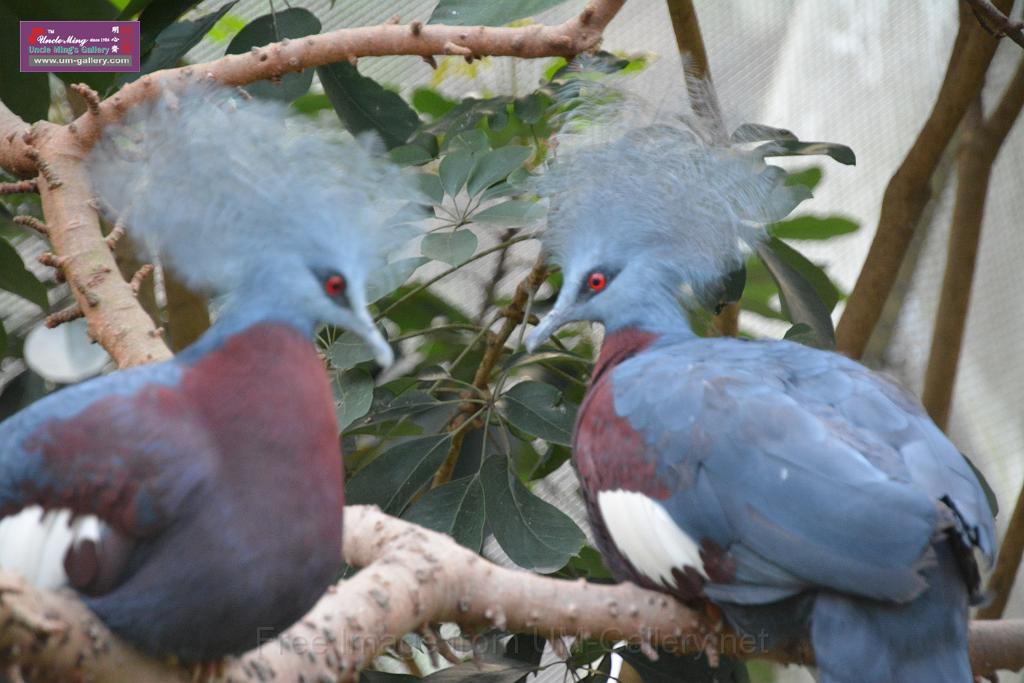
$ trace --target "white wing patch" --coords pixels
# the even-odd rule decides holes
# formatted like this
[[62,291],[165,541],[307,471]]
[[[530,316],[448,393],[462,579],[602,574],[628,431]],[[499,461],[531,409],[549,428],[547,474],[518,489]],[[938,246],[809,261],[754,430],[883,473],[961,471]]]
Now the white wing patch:
[[638,571],[655,581],[671,587],[677,583],[672,573],[673,568],[682,571],[684,567],[692,567],[707,580],[698,544],[678,526],[658,503],[642,493],[620,490],[607,490],[598,492],[598,503],[604,523],[614,544]]
[[69,511],[61,510],[44,513],[37,505],[23,510],[19,513],[0,520],[0,567],[20,574],[36,587],[46,589],[55,589],[67,586],[68,582],[63,563],[64,557],[70,546],[87,539],[95,541],[100,537],[103,523],[95,517],[85,516],[73,520]]

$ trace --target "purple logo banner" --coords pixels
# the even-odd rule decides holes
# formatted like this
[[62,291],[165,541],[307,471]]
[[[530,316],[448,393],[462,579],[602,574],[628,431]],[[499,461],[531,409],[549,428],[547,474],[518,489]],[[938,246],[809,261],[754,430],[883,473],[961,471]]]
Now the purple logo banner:
[[139,21],[20,21],[20,72],[139,72],[141,67],[140,26]]

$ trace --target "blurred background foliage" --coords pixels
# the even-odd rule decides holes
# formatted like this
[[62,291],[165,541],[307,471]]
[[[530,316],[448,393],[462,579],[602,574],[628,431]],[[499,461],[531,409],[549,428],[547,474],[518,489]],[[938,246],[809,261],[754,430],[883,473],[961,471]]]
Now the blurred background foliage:
[[[247,86],[250,95],[287,101],[296,116],[312,117],[355,134],[372,133],[421,185],[424,234],[417,244],[394,258],[372,283],[373,312],[397,349],[398,364],[382,375],[354,336],[325,327],[318,339],[333,384],[346,462],[348,503],[378,505],[385,511],[448,534],[478,553],[490,537],[507,559],[528,571],[598,581],[611,579],[583,529],[552,500],[536,494],[543,481],[567,467],[574,420],[600,340],[600,331],[584,325],[560,332],[541,352],[527,356],[522,349],[523,320],[541,313],[558,291],[560,273],[533,266],[541,287],[533,297],[509,266],[512,251],[535,259],[545,208],[530,191],[530,179],[552,155],[551,136],[557,132],[568,100],[561,95],[590,81],[641,72],[647,57],[604,52],[573,61],[551,59],[534,91],[517,96],[487,93],[452,100],[437,87],[451,71],[474,66],[448,57],[437,68],[432,86],[418,87],[405,97],[344,61],[313,70]],[[101,0],[69,3],[58,0],[0,0],[0,20],[139,18],[142,27],[143,73],[176,65],[204,37],[224,44],[224,53],[240,53],[266,43],[318,33],[322,22],[306,8],[268,4],[268,13],[246,22],[232,16],[233,0],[208,13],[196,13],[197,0]],[[801,244],[829,240],[858,230],[858,224],[844,216],[807,214],[770,224],[771,241],[723,286],[722,306],[737,301],[745,312],[788,323],[787,339],[826,348],[834,344],[831,313],[844,294],[823,269],[800,253]],[[26,334],[40,326],[45,314],[71,303],[67,287],[32,260],[45,248],[39,237],[13,221],[15,215],[43,218],[37,194],[0,196],[0,291],[0,348],[4,357],[0,419],[59,386],[40,364],[24,363]],[[105,97],[140,74],[19,74],[15,60],[2,59],[0,99],[25,119],[67,122],[83,110],[83,103],[65,85],[83,80]],[[172,291],[173,274],[165,273],[151,310],[177,350],[207,321],[207,302],[193,293]],[[560,0],[511,0],[499,3],[440,0],[430,21],[498,25],[523,21]],[[853,152],[840,144],[802,143],[787,131],[742,125],[734,136],[747,149],[760,144],[768,156],[825,155],[840,163],[853,164]],[[493,681],[516,681],[539,667],[541,647],[516,639],[490,652]],[[644,681],[713,679],[704,659],[663,658],[661,665],[622,651]],[[598,643],[576,642],[570,668],[598,681],[608,678],[612,661]],[[785,183],[803,188],[795,196],[809,199],[824,175],[817,162],[789,172]],[[490,271],[477,285],[457,274],[484,258]],[[718,680],[748,680],[744,664],[730,664],[715,671]],[[699,334],[716,334],[711,310],[693,317]],[[472,663],[434,676],[477,678],[480,672]],[[366,673],[368,682],[408,676],[383,671]],[[403,654],[406,670],[417,658]]]

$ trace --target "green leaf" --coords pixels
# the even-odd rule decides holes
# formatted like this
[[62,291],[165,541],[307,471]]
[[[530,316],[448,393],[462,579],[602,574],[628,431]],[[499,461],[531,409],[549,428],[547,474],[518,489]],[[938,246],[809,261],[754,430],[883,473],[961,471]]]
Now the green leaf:
[[469,26],[477,25],[500,26],[515,20],[535,15],[565,2],[567,0],[506,0],[501,2],[476,0],[439,0],[427,23]]
[[795,218],[774,223],[770,228],[770,232],[777,238],[784,239],[823,240],[850,233],[859,229],[859,223],[841,216],[801,216]]
[[429,259],[422,257],[410,257],[390,263],[373,271],[366,286],[366,292],[367,300],[372,303],[389,294],[406,282],[416,269],[428,262]]
[[[402,333],[431,327],[434,320],[440,317],[446,318],[450,323],[469,323],[473,322],[460,309],[427,289],[419,291],[416,295],[398,304],[388,313],[387,317],[398,325]],[[413,290],[416,286],[411,284],[400,288],[378,303],[382,310],[387,308],[393,303]]]
[[[555,82],[582,77],[595,74],[611,74],[625,71],[633,63],[630,61],[605,50],[601,50],[591,55],[579,56],[575,57],[569,62],[562,61],[561,66],[552,72],[548,80]],[[643,62],[641,57],[637,62]]]
[[813,347],[818,347],[820,343],[818,336],[808,324],[804,323],[799,323],[789,328],[784,335],[784,339],[790,341]]
[[428,115],[435,119],[442,117],[450,111],[456,106],[456,102],[445,97],[435,90],[428,88],[422,87],[415,90],[411,99],[412,106],[420,113]]
[[49,310],[46,288],[31,272],[26,269],[18,252],[8,241],[0,238],[0,288],[26,299],[39,306],[45,311]]
[[374,387],[373,379],[366,371],[359,368],[354,368],[341,373],[336,373],[333,388],[336,403],[335,407],[339,432],[343,430],[356,420],[366,415],[372,406]]
[[747,271],[745,266],[741,266],[728,274],[722,282],[722,287],[720,296],[715,304],[719,307],[729,304],[741,301],[746,284],[747,276]]
[[463,148],[451,152],[442,159],[439,166],[439,173],[440,181],[445,192],[453,198],[457,195],[465,184],[472,170],[476,160],[475,153],[471,149]]
[[[658,648],[659,657],[654,661],[634,648],[626,646],[615,650],[636,672],[645,683],[677,683],[678,681],[728,683],[749,683],[750,679],[744,661],[726,656],[720,657],[716,665],[712,666],[708,660],[706,653],[677,655]],[[741,647],[749,646],[751,653],[765,645],[752,635],[749,643],[741,638]]]
[[485,514],[483,489],[478,476],[473,475],[456,480],[429,491],[411,506],[403,516],[406,520],[451,536],[461,545],[475,552],[479,552],[482,545]]
[[295,110],[301,113],[312,116],[323,110],[332,108],[329,98],[325,94],[307,92],[294,100],[291,105]]
[[790,186],[795,185],[804,185],[809,191],[813,191],[820,182],[823,174],[821,167],[813,166],[800,171],[789,173],[786,179],[785,184]]
[[6,355],[7,341],[7,334],[5,329],[3,323],[2,319],[0,319],[0,358]]
[[434,157],[429,150],[418,144],[406,144],[391,149],[389,155],[392,161],[401,166],[419,166],[428,163],[434,159]]
[[797,140],[789,140],[783,139],[773,141],[756,148],[757,153],[763,157],[821,155],[828,156],[840,163],[847,165],[856,165],[855,153],[847,146],[835,143],[819,142],[805,142]]
[[[141,72],[124,74],[117,79],[120,84],[131,82],[148,73],[175,66],[182,57],[197,44],[210,29],[236,4],[238,0],[231,0],[216,11],[200,17],[192,21],[183,21],[172,24],[159,33],[155,40],[155,45],[143,62]],[[156,5],[148,7],[147,12]]]
[[188,11],[200,3],[200,0],[154,0],[147,3],[139,18],[140,26],[141,50],[144,55],[154,47],[154,43],[159,42],[159,35],[180,17]]
[[497,541],[505,552],[517,565],[531,571],[549,573],[560,569],[582,548],[586,538],[575,522],[555,507],[537,497],[524,487],[510,470],[508,458],[500,455],[490,457],[482,466],[480,476],[484,491],[487,520]]
[[503,401],[503,415],[512,425],[526,433],[553,443],[565,445],[571,444],[576,407],[565,403],[558,389],[550,385],[534,381],[525,381],[514,386],[502,395]]
[[346,370],[362,362],[373,359],[373,353],[363,340],[355,334],[350,332],[344,332],[326,349],[326,354],[332,365],[336,370]]
[[822,268],[809,260],[799,252],[780,240],[773,239],[771,243],[773,250],[794,269],[798,272],[811,284],[818,296],[831,312],[842,296],[839,290]]
[[421,245],[421,252],[424,256],[456,266],[460,265],[469,259],[475,252],[478,242],[476,235],[469,229],[460,229],[453,232],[445,231],[432,233],[424,236]]
[[445,141],[445,150],[451,152],[460,149],[467,149],[475,153],[479,154],[491,149],[490,141],[486,133],[480,129],[474,128],[474,129],[463,131],[448,137]]
[[144,10],[155,0],[130,0],[117,17],[120,20],[126,20]]
[[[226,54],[241,54],[247,52],[252,48],[280,41],[285,38],[295,39],[319,33],[321,29],[321,24],[318,18],[306,9],[300,8],[291,8],[261,16],[248,23],[231,41],[226,50]],[[266,80],[248,84],[245,89],[254,96],[289,101],[294,100],[308,91],[313,77],[313,69],[306,69],[301,72],[284,74],[277,84]]]
[[[813,332],[817,340],[816,346],[823,348],[835,348],[835,337],[830,312],[838,298],[838,292],[820,269],[778,239],[772,238],[769,242],[758,244],[757,249],[762,261],[777,284],[782,301],[783,311],[793,324],[805,323]],[[829,295],[830,303],[826,301],[806,275],[811,275],[822,287],[822,277],[832,289],[835,295]],[[821,274],[819,278],[813,271]]]
[[445,192],[441,181],[438,175],[430,173],[419,173],[415,178],[421,192],[435,205],[440,205],[443,200]]
[[360,74],[356,67],[346,61],[319,67],[317,71],[326,93],[339,118],[348,130],[354,134],[370,131],[376,132],[389,150],[407,143],[421,124],[419,117],[399,95],[384,88],[374,80]]
[[47,118],[50,104],[50,91],[47,74],[43,73],[21,73],[20,68],[20,47],[17,35],[19,16],[0,1],[0,26],[4,26],[5,36],[0,41],[0,99],[11,111],[30,123]]
[[486,153],[477,160],[467,182],[467,190],[470,195],[474,196],[491,185],[506,178],[511,173],[520,168],[533,152],[532,147],[513,145],[509,145]]
[[450,444],[450,435],[441,434],[407,440],[386,450],[355,474],[346,486],[346,505],[377,504],[386,514],[397,515],[401,513],[419,490],[429,482],[446,457]]
[[472,220],[475,222],[500,226],[524,226],[539,220],[545,216],[545,208],[536,202],[525,200],[517,200],[513,199],[489,207],[473,215]]
[[585,576],[590,579],[609,580],[613,578],[604,563],[602,555],[596,549],[589,545],[587,545],[581,549],[579,554],[570,561],[569,566],[576,572]]
[[532,94],[516,99],[513,104],[513,110],[516,115],[523,123],[530,124],[535,124],[542,118],[550,100],[541,93],[532,93]]
[[452,136],[475,129],[481,121],[506,112],[512,100],[508,95],[485,99],[465,98],[442,117],[428,125],[425,129],[429,132],[440,135]]

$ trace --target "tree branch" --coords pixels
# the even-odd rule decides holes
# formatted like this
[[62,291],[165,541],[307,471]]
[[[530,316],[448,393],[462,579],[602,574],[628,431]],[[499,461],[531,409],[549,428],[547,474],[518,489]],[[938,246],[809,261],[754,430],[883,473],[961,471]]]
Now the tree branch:
[[[982,29],[965,8],[961,8],[960,25],[945,76],[932,111],[903,162],[890,181],[884,195],[877,229],[871,247],[837,329],[837,350],[853,358],[861,356],[879,319],[913,235],[931,196],[931,180],[944,152],[968,107],[981,90],[985,75],[998,43]],[[997,0],[1000,9],[1008,9],[1013,0]]]
[[[506,343],[517,326],[524,321],[526,306],[530,298],[538,289],[547,275],[546,259],[543,252],[537,259],[530,272],[517,286],[511,302],[502,311],[503,322],[498,332],[490,335],[481,361],[474,375],[473,386],[481,392],[485,392],[489,388],[491,373],[504,352]],[[439,486],[450,481],[468,430],[462,426],[478,408],[478,404],[467,402],[460,405],[459,411],[447,427],[453,434],[449,453],[433,478],[433,487]]]
[[947,253],[947,262],[942,285],[928,364],[926,369],[922,401],[932,418],[943,430],[947,426],[970,299],[984,216],[985,205],[993,164],[1024,103],[1024,60],[1023,58],[994,112],[988,120],[984,120],[979,96],[965,118],[957,169],[957,191]]
[[[978,18],[979,23],[984,22],[989,22],[993,33],[998,38],[1005,36],[1024,48],[1024,32],[1022,28],[1024,24],[1018,21],[1011,21],[1008,16],[995,7],[987,0],[965,0],[972,8]],[[983,24],[984,29],[990,28]]]
[[66,274],[76,300],[87,318],[91,337],[107,349],[120,367],[169,358],[171,354],[155,327],[131,295],[131,288],[117,273],[113,257],[103,245],[97,214],[89,205],[91,191],[82,165],[85,157],[106,126],[117,122],[128,110],[166,90],[206,78],[227,85],[241,85],[356,57],[406,54],[427,56],[451,53],[453,45],[468,56],[503,55],[527,58],[574,55],[596,47],[608,22],[616,15],[626,0],[592,0],[579,15],[557,26],[533,25],[518,28],[466,27],[435,25],[385,25],[342,29],[294,41],[284,40],[241,55],[230,55],[207,63],[160,71],[136,80],[102,102],[87,87],[76,90],[91,104],[86,111],[67,127],[40,121],[31,128],[0,102],[0,166],[20,177],[40,173],[40,192],[55,254],[67,259]]
[[[257,648],[238,659],[229,660],[217,680],[350,680],[380,652],[428,622],[457,622],[468,630],[495,627],[513,632],[532,632],[548,637],[571,635],[614,643],[623,640],[688,652],[709,648],[715,652],[748,658],[758,656],[756,638],[739,637],[671,598],[630,584],[602,585],[568,581],[497,567],[447,537],[386,515],[373,507],[351,506],[345,509],[345,561],[364,570],[327,593],[309,614],[276,640],[260,641],[260,633],[252,634]],[[184,671],[146,658],[109,633],[71,592],[39,592],[12,574],[0,574],[0,648],[7,660],[35,679],[110,682],[146,680],[154,683],[188,680]],[[999,669],[1019,669],[1024,662],[1024,620],[971,624],[971,659],[976,675],[988,675]],[[809,663],[806,645],[795,652],[771,652],[767,656],[778,661]]]

